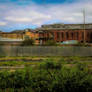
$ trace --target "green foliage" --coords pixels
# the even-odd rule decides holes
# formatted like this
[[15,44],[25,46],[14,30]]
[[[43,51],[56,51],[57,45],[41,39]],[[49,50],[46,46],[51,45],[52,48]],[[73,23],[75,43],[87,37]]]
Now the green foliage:
[[41,65],[40,63],[40,68],[47,69],[61,69],[61,63],[59,62],[47,61],[43,62]]
[[33,46],[35,42],[33,39],[26,39],[22,42],[21,46]]
[[80,41],[77,45],[77,46],[81,46],[86,47],[91,46],[87,43],[81,43]]
[[47,42],[43,45],[48,46],[57,46],[56,42],[53,40],[50,40],[46,41]]
[[92,74],[87,70],[86,69],[86,65],[84,64],[79,63],[74,67],[70,67],[62,66],[62,65],[59,60],[59,62],[53,62],[49,60],[50,61],[46,61],[40,65],[38,69],[35,69],[31,67],[24,67],[26,68],[20,71],[18,70],[14,72],[4,71],[0,71],[0,92],[92,92]]

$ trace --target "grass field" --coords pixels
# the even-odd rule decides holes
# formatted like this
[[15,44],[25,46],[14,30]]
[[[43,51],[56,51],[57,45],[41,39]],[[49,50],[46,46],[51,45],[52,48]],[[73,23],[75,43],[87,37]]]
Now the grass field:
[[0,60],[0,67],[3,66],[7,66],[11,67],[9,66],[13,67],[11,66],[18,67],[23,66],[24,67],[28,66],[35,67],[39,66],[40,64],[48,61],[57,62],[58,62],[64,65],[72,67],[70,66],[73,66],[77,64],[81,64],[85,65],[89,68],[92,69],[92,57],[1,57]]
[[0,92],[81,92],[92,92],[92,57],[1,57],[0,60]]
[[0,59],[0,67],[2,67],[3,66],[7,68],[1,69],[0,74],[0,92],[81,92],[92,92],[92,57],[7,57],[3,57],[1,58]]

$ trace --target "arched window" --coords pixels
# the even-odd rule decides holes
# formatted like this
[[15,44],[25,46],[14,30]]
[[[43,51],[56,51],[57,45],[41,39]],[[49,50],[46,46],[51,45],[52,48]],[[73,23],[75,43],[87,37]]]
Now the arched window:
[[61,38],[64,39],[64,33],[62,31],[61,36]]
[[90,34],[90,40],[92,43],[92,31]]
[[76,37],[78,40],[79,35],[78,31],[77,33],[76,31]]
[[82,32],[82,40],[84,40],[84,32]]
[[72,31],[71,33],[71,37],[73,40],[73,35],[74,35]]
[[57,38],[59,41],[60,37],[60,32],[57,32]]
[[66,33],[66,39],[70,38],[69,37],[69,35],[67,31]]

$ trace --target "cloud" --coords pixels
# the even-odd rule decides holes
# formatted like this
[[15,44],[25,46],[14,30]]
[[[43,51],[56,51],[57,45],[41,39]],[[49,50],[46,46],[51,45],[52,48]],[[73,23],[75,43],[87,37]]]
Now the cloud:
[[0,26],[4,26],[8,24],[7,23],[2,21],[0,21]]
[[48,22],[54,23],[54,21],[55,19],[58,23],[58,21],[62,23],[83,23],[83,9],[87,10],[86,11],[86,23],[92,23],[92,1],[90,0],[76,0],[78,1],[74,0],[77,1],[72,3],[54,4],[47,4],[41,5],[33,3],[31,3],[27,5],[23,6],[25,5],[20,5],[20,6],[17,4],[11,3],[13,4],[7,3],[9,4],[0,5],[0,13],[1,21],[4,21],[2,22],[1,23],[2,26],[7,25],[7,26],[12,25],[12,26],[17,24],[26,25],[26,24],[31,25],[35,25],[40,26],[45,23],[49,23]]
[[17,12],[19,11],[15,11],[19,14],[15,15],[17,14],[12,14],[11,12],[11,15],[5,18],[7,20],[17,22],[31,22],[35,20],[39,21],[38,20],[40,21],[44,19],[47,19],[52,18],[48,15],[46,15],[42,13],[34,11],[31,11],[27,13],[26,11],[20,11],[20,13]]
[[22,17],[15,17],[17,18],[13,17],[6,17],[5,19],[9,21],[18,22],[29,22],[33,20],[31,19],[26,17],[20,18]]
[[[30,7],[26,7],[26,10],[25,8],[23,9],[20,8],[19,10],[15,10],[17,9],[9,11],[6,15],[8,15],[4,17],[5,20],[10,22],[17,23],[29,23],[34,24],[41,25],[41,23],[52,18],[51,17],[48,13],[48,15],[43,13],[43,12],[38,11],[33,8],[35,6],[28,8]],[[38,7],[37,6],[37,8],[38,8]]]

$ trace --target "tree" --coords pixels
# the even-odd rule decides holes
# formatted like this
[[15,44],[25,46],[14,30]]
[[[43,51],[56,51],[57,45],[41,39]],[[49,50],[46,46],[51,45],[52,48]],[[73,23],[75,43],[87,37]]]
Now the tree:
[[45,45],[48,46],[56,46],[57,45],[55,41],[53,40],[50,40],[46,41]]
[[26,39],[22,42],[21,46],[33,46],[35,41],[32,39]]

